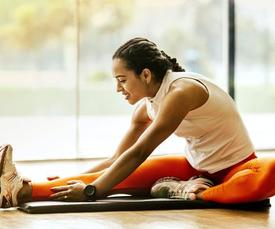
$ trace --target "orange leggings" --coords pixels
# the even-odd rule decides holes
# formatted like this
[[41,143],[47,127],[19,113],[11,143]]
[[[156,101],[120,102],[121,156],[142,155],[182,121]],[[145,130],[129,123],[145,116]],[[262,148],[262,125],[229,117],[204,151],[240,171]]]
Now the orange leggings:
[[[191,177],[197,175],[203,175],[214,181],[217,185],[202,192],[202,199],[209,201],[213,201],[221,203],[237,203],[255,201],[265,199],[275,195],[275,158],[256,158],[254,152],[251,156],[239,163],[231,167],[213,174],[199,172],[191,166],[184,156],[178,155],[157,156],[149,158],[127,178],[112,189],[110,194],[117,193],[127,193],[132,194],[140,192],[145,192],[149,193],[150,189],[154,182],[160,178],[168,176],[172,176],[180,178],[182,180],[187,180]],[[81,180],[86,183],[91,183],[101,175],[104,171],[87,174],[82,174],[65,178],[56,179],[56,180],[37,183],[32,183],[32,200],[48,200],[52,193],[50,189],[51,187],[66,185],[67,181],[74,180]]]

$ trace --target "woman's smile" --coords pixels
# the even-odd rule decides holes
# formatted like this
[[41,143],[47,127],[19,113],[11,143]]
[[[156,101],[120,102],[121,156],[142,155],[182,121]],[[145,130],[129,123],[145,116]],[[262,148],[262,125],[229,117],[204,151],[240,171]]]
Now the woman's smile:
[[124,96],[126,100],[128,100],[130,96],[128,93],[123,93]]

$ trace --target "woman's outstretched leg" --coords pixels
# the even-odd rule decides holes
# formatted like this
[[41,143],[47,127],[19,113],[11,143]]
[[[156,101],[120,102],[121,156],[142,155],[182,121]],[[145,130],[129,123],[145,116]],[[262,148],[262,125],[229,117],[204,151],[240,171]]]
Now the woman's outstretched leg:
[[[172,177],[177,177],[182,180],[186,180],[193,176],[200,174],[187,162],[186,158],[180,155],[176,155],[168,156],[156,156],[149,158],[141,165],[129,176],[123,181],[113,188],[109,194],[119,193],[138,194],[149,194],[151,187],[155,181],[163,177],[171,176]],[[102,172],[91,173],[57,179],[52,181],[38,182],[32,183],[32,200],[47,200],[52,193],[51,188],[53,187],[66,185],[68,181],[73,180],[80,180],[87,184],[91,183],[101,175],[105,171],[100,171]]]
[[30,183],[32,192],[31,193],[31,197],[32,201],[44,200],[48,200],[53,193],[50,189],[54,187],[67,185],[67,182],[73,180],[80,180],[87,184],[92,182],[100,176],[103,172],[104,171],[95,173],[87,174],[82,174],[74,176],[64,177],[66,178],[61,178],[49,181],[36,182],[32,182]]
[[261,200],[266,199],[275,195],[275,158],[256,158],[234,168],[224,177],[222,183],[218,185],[208,189],[199,194],[203,200],[212,201],[223,203],[237,203],[257,201]]
[[[48,200],[53,193],[51,190],[52,187],[67,185],[67,182],[71,180],[80,180],[86,183],[91,183],[101,175],[104,171],[95,173],[85,174],[43,182],[34,182],[32,183],[24,182],[22,178],[17,173],[16,168],[12,161],[12,148],[10,145],[6,145],[4,150],[0,148],[0,168],[1,184],[0,207],[4,207],[17,206],[18,202],[23,202],[33,200]],[[183,156],[177,155],[175,156],[158,156],[149,158],[130,175],[123,181],[113,188],[109,194],[118,193],[132,193],[145,192],[149,193],[151,187],[154,182],[160,178],[170,176],[177,177],[182,180],[186,180],[199,173],[193,168],[191,166]]]

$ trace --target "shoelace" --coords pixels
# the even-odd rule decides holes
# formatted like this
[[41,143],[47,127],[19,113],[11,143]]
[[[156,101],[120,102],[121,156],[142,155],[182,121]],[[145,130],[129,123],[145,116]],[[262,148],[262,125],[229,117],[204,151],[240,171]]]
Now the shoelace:
[[158,179],[152,186],[152,187],[160,183],[172,181],[180,181],[180,179],[176,177],[165,177]]
[[7,196],[2,196],[2,202],[0,207],[3,208],[8,208],[12,207],[12,197],[9,195],[5,195]]
[[172,198],[181,198],[186,199],[188,200],[190,196],[190,193],[196,193],[198,192],[206,189],[213,186],[214,185],[213,182],[208,179],[200,177],[193,177],[188,180],[188,181],[180,183],[174,189],[169,192],[169,197]]
[[180,198],[187,199],[187,196],[188,192],[186,188],[186,184],[178,184],[175,189],[171,190],[169,193],[169,198]]
[[17,175],[16,171],[15,171],[11,173],[1,177],[1,186],[3,185],[5,188],[5,190],[1,190],[2,200],[1,208],[7,208],[12,207],[16,205],[16,203],[13,203],[12,192],[12,188],[9,184],[13,182],[13,181],[17,176]]
[[[2,199],[1,208],[7,208],[12,207],[12,199],[11,190],[7,189],[3,190],[1,190],[1,194],[2,198],[0,199]],[[2,184],[6,184],[7,182],[6,180],[1,178],[2,182]],[[7,187],[10,187],[6,185],[4,185]]]

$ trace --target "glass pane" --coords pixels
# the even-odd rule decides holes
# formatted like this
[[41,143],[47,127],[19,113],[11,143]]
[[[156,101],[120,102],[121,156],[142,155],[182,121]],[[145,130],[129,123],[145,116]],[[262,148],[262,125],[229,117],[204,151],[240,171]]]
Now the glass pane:
[[0,135],[1,142],[10,142],[14,147],[16,160],[29,159],[60,158],[75,157],[75,128],[76,124],[75,113],[75,27],[74,17],[75,7],[74,1],[54,0],[18,0],[14,1],[6,0],[0,0],[0,101],[1,105],[0,114],[0,124],[1,128]]
[[[172,57],[176,57],[186,70],[198,72],[211,78],[222,86],[226,80],[223,76],[222,49],[222,39],[223,1],[207,0],[195,0],[191,1],[183,0],[160,0],[148,1],[144,0],[112,1],[81,1],[80,12],[81,17],[80,50],[80,83],[81,87],[80,120],[80,156],[95,156],[102,157],[112,154],[129,125],[132,107],[126,103],[120,95],[116,95],[114,83],[111,74],[111,58],[114,51],[123,43],[129,39],[138,36],[146,37],[155,42]],[[184,151],[184,141],[175,137],[170,137],[157,152],[162,153],[175,153]]]
[[236,4],[237,46],[236,79],[236,98],[237,104],[242,113],[253,141],[257,149],[275,149],[274,133],[275,125],[275,38],[274,24],[275,18],[273,11],[275,6],[275,2],[271,0],[266,0],[263,2],[255,0],[238,0]]

